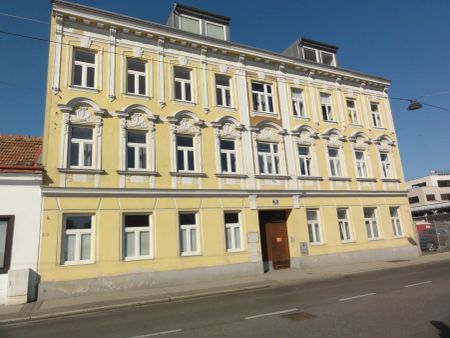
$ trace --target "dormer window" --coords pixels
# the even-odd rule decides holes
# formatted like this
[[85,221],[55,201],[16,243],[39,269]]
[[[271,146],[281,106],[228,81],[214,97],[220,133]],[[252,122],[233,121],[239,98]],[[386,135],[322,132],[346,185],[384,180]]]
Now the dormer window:
[[196,18],[190,17],[185,15],[181,15],[180,18],[180,29],[190,32],[198,34],[201,34],[201,20]]
[[327,65],[333,66],[334,64],[334,58],[333,54],[321,51],[320,53],[321,59],[321,63]]
[[303,47],[303,49],[304,59],[310,61],[317,62],[317,51],[314,49]]
[[330,66],[337,67],[336,54],[338,50],[338,47],[320,42],[303,38],[298,39],[282,53],[282,54],[308,61]]
[[211,22],[206,22],[205,25],[206,30],[204,34],[210,37],[222,40],[225,40],[225,28],[223,25],[219,25]]

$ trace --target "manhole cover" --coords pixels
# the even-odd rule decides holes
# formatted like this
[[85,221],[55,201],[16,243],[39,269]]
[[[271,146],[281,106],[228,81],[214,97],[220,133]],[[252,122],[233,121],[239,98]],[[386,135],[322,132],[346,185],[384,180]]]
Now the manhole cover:
[[295,312],[291,313],[282,315],[283,318],[285,318],[298,321],[311,319],[317,317],[317,316],[310,313],[304,312]]
[[410,261],[408,260],[403,260],[399,259],[401,260],[394,260],[384,261],[387,262],[392,263],[403,262]]

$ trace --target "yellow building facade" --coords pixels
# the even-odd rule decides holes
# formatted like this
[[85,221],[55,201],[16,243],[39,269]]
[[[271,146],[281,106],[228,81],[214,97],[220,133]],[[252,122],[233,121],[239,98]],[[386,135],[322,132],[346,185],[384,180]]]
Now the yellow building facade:
[[42,232],[39,271],[41,278],[40,296],[49,297],[125,288],[175,284],[258,274],[273,268],[305,267],[397,258],[419,254],[410,241],[414,235],[394,126],[387,94],[389,80],[339,68],[336,59],[336,47],[304,39],[299,40],[284,53],[279,54],[229,42],[229,18],[180,5],[175,7],[166,26],[62,1],[53,1],[44,138],[43,161],[46,171],[43,193]]

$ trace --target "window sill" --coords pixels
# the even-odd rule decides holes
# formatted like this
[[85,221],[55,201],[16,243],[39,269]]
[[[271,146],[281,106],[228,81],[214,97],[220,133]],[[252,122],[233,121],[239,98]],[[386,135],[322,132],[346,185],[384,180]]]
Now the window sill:
[[159,176],[159,173],[155,171],[142,171],[124,170],[117,170],[117,173],[120,175],[124,175],[147,176]]
[[226,253],[241,253],[245,251],[244,249],[230,249],[226,250]]
[[381,241],[384,239],[382,238],[370,238],[367,240],[372,241]]
[[359,128],[363,128],[363,125],[359,124],[354,124],[350,123],[348,124],[350,127]]
[[152,256],[143,256],[141,257],[129,257],[131,258],[125,257],[123,260],[123,262],[140,261],[145,260],[151,260],[155,258]]
[[215,176],[221,178],[248,178],[248,175],[243,174],[231,173],[216,173]]
[[351,178],[347,177],[328,177],[328,180],[333,181],[351,181]]
[[200,256],[203,254],[199,253],[181,253],[180,256],[183,257],[191,257]]
[[101,92],[97,89],[96,88],[82,87],[72,85],[68,87],[73,90],[86,92],[95,93],[99,93]]
[[208,176],[204,173],[192,172],[169,172],[170,175],[176,177],[206,177]]
[[270,175],[258,174],[260,175],[255,175],[255,178],[260,179],[276,179],[287,180],[292,178],[290,176],[282,175]]
[[363,182],[375,182],[378,180],[375,178],[359,177],[355,179],[358,181]]
[[309,245],[312,246],[323,246],[326,244],[321,242],[319,243],[311,243],[310,241]]
[[356,243],[356,241],[354,240],[341,240],[341,244],[347,244]]
[[214,107],[218,110],[229,112],[235,112],[236,110],[236,108],[232,107],[220,106],[216,106]]
[[322,181],[323,179],[322,177],[316,176],[298,176],[297,179],[302,180],[311,180]]
[[100,169],[84,168],[58,168],[58,171],[61,173],[80,174],[105,174],[105,171]]
[[91,260],[89,261],[81,261],[75,262],[71,261],[65,262],[59,265],[62,267],[74,266],[83,265],[90,265],[95,264],[95,262]]
[[388,129],[385,127],[381,127],[373,126],[373,129],[386,131]]
[[126,92],[125,97],[133,99],[150,100],[151,98],[151,97],[147,95],[135,94],[131,93],[127,93]]
[[393,236],[394,239],[403,239],[407,237],[408,236],[400,235],[398,236]]
[[295,119],[305,121],[310,121],[310,118],[308,117],[303,116],[299,116],[293,115],[292,117]]
[[400,183],[401,181],[400,179],[390,178],[382,178],[382,180],[381,178],[382,182],[389,182]]
[[190,106],[194,106],[197,104],[191,101],[189,101],[173,100],[174,104],[181,105]]
[[322,122],[334,124],[338,124],[338,122],[333,120],[322,120]]
[[253,111],[253,115],[268,117],[277,117],[280,115],[276,112],[267,112]]

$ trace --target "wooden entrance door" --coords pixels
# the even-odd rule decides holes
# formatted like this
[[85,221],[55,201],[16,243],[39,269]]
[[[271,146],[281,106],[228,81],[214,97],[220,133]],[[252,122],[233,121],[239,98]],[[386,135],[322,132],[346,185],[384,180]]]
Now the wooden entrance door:
[[287,227],[285,222],[281,222],[273,223],[270,222],[265,224],[266,235],[266,239],[268,255],[269,261],[273,262],[273,269],[290,268],[290,260],[289,245],[287,231]]

